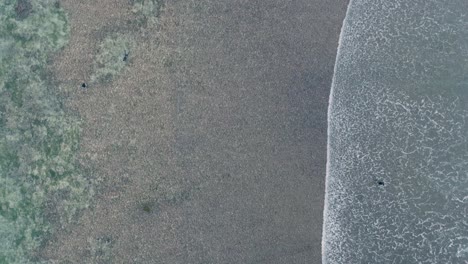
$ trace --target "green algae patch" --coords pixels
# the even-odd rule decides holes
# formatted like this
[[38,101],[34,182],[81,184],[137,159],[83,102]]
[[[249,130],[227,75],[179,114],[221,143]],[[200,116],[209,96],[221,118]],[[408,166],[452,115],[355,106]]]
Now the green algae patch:
[[32,10],[32,5],[30,1],[31,0],[18,0],[15,6],[16,17],[21,20],[26,18],[27,17],[28,17]]
[[100,43],[97,54],[95,58],[94,65],[94,73],[91,78],[91,81],[94,82],[106,83],[111,81],[124,69],[128,62],[125,54],[130,54],[131,50],[135,47],[136,43],[129,35],[125,35],[120,33],[115,33],[108,36]]
[[88,258],[93,262],[90,263],[113,263],[114,258],[112,252],[115,242],[113,238],[109,236],[103,236],[96,238],[88,238],[88,244],[86,253]]
[[50,54],[60,49],[68,42],[69,30],[66,14],[52,1],[42,0],[29,1],[19,0],[5,0],[0,2],[0,227],[0,263],[39,263],[33,260],[35,254],[56,226],[61,226],[71,223],[79,211],[88,207],[92,194],[92,184],[76,163],[76,153],[79,147],[80,129],[79,117],[71,115],[61,108],[60,100],[48,81],[44,79],[45,74],[44,67]]
[[157,25],[159,21],[158,20],[162,12],[162,8],[164,7],[164,1],[160,0],[132,0],[132,11],[136,16],[135,22],[140,26]]
[[[135,40],[135,36],[129,32],[113,32],[108,35],[99,43],[93,64],[93,73],[90,79],[91,83],[97,83],[104,84],[112,82],[116,77],[124,72],[125,68],[130,62],[131,54],[137,44]],[[135,15],[135,19],[127,22],[135,25],[138,27],[155,26],[159,26],[159,19],[165,2],[161,0],[130,0],[132,5],[132,11]]]

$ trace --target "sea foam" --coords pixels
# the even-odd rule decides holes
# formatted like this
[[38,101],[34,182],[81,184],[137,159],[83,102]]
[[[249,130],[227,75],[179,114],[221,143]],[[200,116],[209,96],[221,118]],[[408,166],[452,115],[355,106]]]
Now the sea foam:
[[468,79],[466,75],[468,68],[468,29],[467,5],[462,1],[397,1],[375,1],[355,0],[350,3],[341,33],[329,103],[326,189],[322,249],[323,263],[466,263],[468,259],[468,161]]

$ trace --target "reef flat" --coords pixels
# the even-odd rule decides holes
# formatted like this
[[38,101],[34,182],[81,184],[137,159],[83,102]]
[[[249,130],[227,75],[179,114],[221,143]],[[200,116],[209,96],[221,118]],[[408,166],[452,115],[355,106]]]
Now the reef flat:
[[57,2],[43,0],[35,1],[17,0],[5,0],[0,5],[0,185],[0,263],[36,263],[35,253],[55,228],[69,224],[79,211],[88,207],[92,191],[90,179],[76,161],[76,154],[79,148],[80,128],[79,118],[64,109],[59,97],[51,83],[46,67],[51,54],[59,50],[67,43],[69,35],[69,27],[66,15]]

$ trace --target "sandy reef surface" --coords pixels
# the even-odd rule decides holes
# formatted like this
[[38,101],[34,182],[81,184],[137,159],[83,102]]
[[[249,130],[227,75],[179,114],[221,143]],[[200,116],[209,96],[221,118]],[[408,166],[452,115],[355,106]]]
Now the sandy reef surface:
[[57,7],[67,14],[69,40],[65,46],[50,56],[47,71],[56,93],[67,113],[74,116],[81,129],[76,166],[82,168],[91,185],[93,200],[68,224],[56,226],[52,235],[35,253],[36,259],[56,263],[321,263],[320,251],[325,172],[327,104],[340,28],[346,11],[347,0],[302,0],[296,1],[220,0],[165,0],[61,0]]

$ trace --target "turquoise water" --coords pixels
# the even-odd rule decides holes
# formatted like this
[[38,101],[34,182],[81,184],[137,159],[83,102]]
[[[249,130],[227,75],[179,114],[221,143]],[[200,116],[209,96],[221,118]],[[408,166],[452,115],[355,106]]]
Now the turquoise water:
[[465,1],[442,0],[406,1],[397,0],[385,1],[351,0],[342,31],[336,64],[329,110],[329,138],[326,205],[324,219],[323,248],[323,263],[468,263],[468,151],[468,15],[468,6]]

